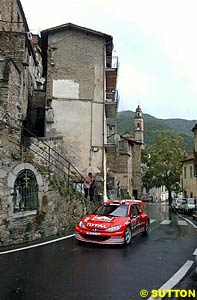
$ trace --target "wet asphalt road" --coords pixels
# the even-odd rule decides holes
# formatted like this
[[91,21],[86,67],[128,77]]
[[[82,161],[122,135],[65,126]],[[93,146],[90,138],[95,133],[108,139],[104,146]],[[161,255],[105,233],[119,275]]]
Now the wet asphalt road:
[[[192,254],[197,246],[196,231],[191,225],[183,226],[178,225],[178,220],[183,220],[178,216],[173,214],[169,216],[168,206],[146,205],[146,210],[149,214],[151,219],[155,220],[151,225],[149,235],[145,237],[141,235],[133,238],[132,243],[128,247],[92,245],[86,244],[79,246],[75,239],[71,238],[51,244],[36,248],[8,254],[0,255],[0,300],[109,300],[138,300],[142,299],[139,294],[141,289],[146,289],[150,291],[161,287],[188,259],[195,260]],[[171,218],[171,225],[161,225],[160,221]]]

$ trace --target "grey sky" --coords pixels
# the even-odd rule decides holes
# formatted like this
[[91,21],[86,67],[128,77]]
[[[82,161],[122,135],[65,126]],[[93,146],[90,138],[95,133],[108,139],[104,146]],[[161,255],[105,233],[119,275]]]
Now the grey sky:
[[29,26],[32,31],[37,33],[41,30],[69,22],[82,26],[94,29],[112,35],[114,39],[114,55],[118,55],[120,64],[118,83],[118,88],[120,96],[119,110],[134,110],[139,103],[144,113],[148,113],[159,118],[172,118],[197,119],[197,40],[196,36],[197,20],[196,16],[197,6],[197,0],[125,0],[119,1],[105,0],[59,0],[53,1],[41,0],[21,0],[27,19]]

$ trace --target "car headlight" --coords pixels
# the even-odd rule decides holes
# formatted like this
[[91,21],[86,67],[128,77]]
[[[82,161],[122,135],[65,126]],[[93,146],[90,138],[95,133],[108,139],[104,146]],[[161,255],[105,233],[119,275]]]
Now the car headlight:
[[111,232],[118,231],[121,227],[121,225],[116,225],[118,226],[109,227],[111,228],[106,229],[106,231]]
[[83,228],[84,230],[86,227],[82,221],[79,222],[79,227]]

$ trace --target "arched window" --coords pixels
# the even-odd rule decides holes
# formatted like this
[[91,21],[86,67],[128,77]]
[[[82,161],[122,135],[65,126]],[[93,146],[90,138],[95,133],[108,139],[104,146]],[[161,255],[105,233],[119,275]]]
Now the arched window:
[[37,181],[35,175],[32,171],[28,169],[23,169],[25,170],[20,171],[17,176],[14,185],[14,191],[13,204],[14,212],[25,211],[33,210],[37,209],[38,205],[38,186]]

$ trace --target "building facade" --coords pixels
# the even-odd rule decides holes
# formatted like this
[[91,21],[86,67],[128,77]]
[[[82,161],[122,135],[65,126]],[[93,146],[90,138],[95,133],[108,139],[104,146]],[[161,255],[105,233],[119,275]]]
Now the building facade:
[[[83,178],[77,168],[85,175],[85,169],[91,165],[98,167],[104,177],[106,173],[106,155],[105,144],[107,128],[106,117],[115,117],[118,103],[116,84],[118,63],[116,58],[112,57],[113,42],[111,36],[74,25],[65,26],[65,35],[61,36],[63,27],[55,33],[55,47],[52,34],[46,38],[46,32],[42,34],[42,40],[37,36],[31,35],[21,4],[19,0],[7,1],[0,0],[1,8],[0,33],[0,175],[0,246],[31,240],[55,234],[60,230],[68,230],[83,212],[84,202],[78,193],[72,196],[72,203],[66,190],[71,186],[78,189],[77,182],[83,182]],[[56,50],[55,61],[49,56]],[[59,42],[63,37],[65,38],[63,43]],[[64,181],[59,181],[60,174]]]
[[123,194],[123,198],[131,196],[137,199],[141,199],[142,187],[141,162],[141,151],[143,147],[144,143],[144,127],[142,109],[138,106],[136,109],[134,120],[130,120],[134,122],[134,132],[126,132],[118,137],[116,133],[109,136],[109,140],[113,138],[114,143],[108,144],[107,151],[107,165],[108,171],[107,176],[109,180],[113,182],[113,186],[115,189],[119,181]]
[[[45,30],[41,34],[41,38],[30,33],[20,0],[0,0],[0,11],[1,15],[0,24],[0,245],[7,245],[35,239],[56,234],[72,227],[76,222],[79,215],[83,214],[84,202],[82,194],[76,193],[70,200],[70,195],[67,191],[70,187],[79,188],[78,183],[82,183],[90,166],[98,168],[103,179],[103,191],[105,200],[106,191],[107,169],[112,170],[115,180],[120,180],[124,189],[136,197],[140,196],[141,182],[140,170],[141,158],[141,148],[143,144],[143,120],[140,107],[136,111],[135,124],[135,132],[131,134],[124,133],[121,137],[116,134],[116,117],[119,99],[117,88],[118,58],[113,56],[113,40],[112,36],[90,29],[69,23]],[[113,136],[113,147],[111,147],[111,136]],[[126,145],[123,150],[121,144]]]
[[87,170],[89,166],[97,167],[106,179],[106,152],[105,145],[107,142],[107,117],[115,118],[118,106],[118,94],[116,88],[117,79],[118,59],[112,56],[113,44],[113,38],[109,35],[69,23],[60,26],[48,29],[41,32],[44,73],[46,77],[46,105],[48,109],[46,113],[46,137],[62,136],[64,142],[65,152],[67,157],[85,177],[87,174]]
[[181,184],[182,185],[183,197],[197,198],[197,123],[192,130],[194,133],[194,154],[189,156],[185,159],[183,160]]

